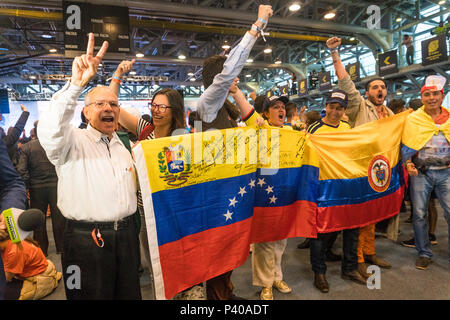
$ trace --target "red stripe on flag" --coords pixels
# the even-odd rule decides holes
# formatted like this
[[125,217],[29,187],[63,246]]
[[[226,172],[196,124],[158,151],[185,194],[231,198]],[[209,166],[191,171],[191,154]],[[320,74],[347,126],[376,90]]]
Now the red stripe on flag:
[[245,262],[249,255],[250,233],[252,218],[251,218],[225,226],[211,229],[191,235],[185,237],[179,240],[165,244],[159,247],[160,261],[164,282],[165,294],[167,299],[171,298],[177,293],[190,287],[234,269],[240,266]]
[[358,204],[327,207],[318,207],[317,220],[318,233],[325,233],[347,229],[351,229],[368,225],[391,217],[399,213],[404,194],[404,186],[403,186],[393,193],[381,198]]
[[305,200],[300,200],[288,206],[274,207],[255,207],[254,210],[252,230],[251,243],[275,241],[295,237],[302,237],[315,238],[317,233],[316,226],[316,204]]

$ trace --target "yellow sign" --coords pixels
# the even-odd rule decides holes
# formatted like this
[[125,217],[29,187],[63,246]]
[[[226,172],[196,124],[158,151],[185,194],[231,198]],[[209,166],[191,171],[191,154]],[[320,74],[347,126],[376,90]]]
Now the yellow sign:
[[390,65],[389,58],[390,60],[390,56],[387,56],[384,60],[385,65]]
[[438,40],[434,40],[429,43],[428,48],[429,55],[434,55],[435,53],[435,51],[439,50],[439,40],[437,39]]
[[354,65],[352,65],[349,70],[349,74],[351,75],[355,74],[356,70],[356,66]]

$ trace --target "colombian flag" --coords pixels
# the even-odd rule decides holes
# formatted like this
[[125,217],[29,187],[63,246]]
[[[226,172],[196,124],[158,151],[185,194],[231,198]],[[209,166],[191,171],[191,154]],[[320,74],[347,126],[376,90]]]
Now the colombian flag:
[[234,269],[243,264],[248,256],[250,243],[273,241],[294,237],[316,237],[317,232],[328,232],[363,226],[398,214],[404,191],[405,180],[399,158],[400,143],[407,112],[368,124],[344,132],[309,135],[299,131],[267,127],[260,128],[250,127],[211,131],[144,141],[133,148],[143,200],[157,299],[169,299],[180,291]]
[[327,133],[310,135],[311,142],[319,157],[319,187],[317,201],[317,226],[318,232],[323,233],[359,227],[380,221],[398,214],[404,194],[406,174],[401,164],[399,153],[404,124],[408,111],[394,116],[362,125],[347,131],[337,133]]
[[406,121],[402,139],[402,148],[401,150],[403,161],[406,161],[423,148],[428,141],[432,138],[432,136],[437,134],[441,131],[449,142],[450,140],[450,121],[448,121],[444,124],[440,126],[436,126],[431,116],[426,113],[423,106],[409,115]]
[[243,264],[248,257],[250,243],[284,239],[290,237],[316,237],[316,207],[315,202],[318,172],[317,159],[308,151],[305,133],[274,129],[258,129],[250,127],[211,131],[144,141],[133,149],[143,200],[157,299],[171,298],[180,291],[234,269]]

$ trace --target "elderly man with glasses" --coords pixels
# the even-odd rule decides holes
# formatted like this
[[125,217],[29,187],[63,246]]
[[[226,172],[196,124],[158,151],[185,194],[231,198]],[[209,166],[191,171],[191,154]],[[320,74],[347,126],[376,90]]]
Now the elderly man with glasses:
[[115,131],[117,127],[120,110],[117,95],[107,87],[97,87],[86,93],[83,113],[89,121],[87,129],[83,130],[71,126],[70,122],[73,117],[78,98],[86,86],[97,73],[97,68],[107,49],[108,43],[104,42],[98,54],[94,57],[94,35],[90,34],[86,53],[74,59],[72,67],[72,76],[69,82],[53,96],[49,107],[43,111],[38,126],[40,141],[49,159],[55,166],[58,177],[58,206],[67,220],[63,243],[62,265],[67,299],[141,299],[138,271],[140,259],[139,252],[138,226],[133,216],[137,209],[136,184],[136,175],[131,155]]

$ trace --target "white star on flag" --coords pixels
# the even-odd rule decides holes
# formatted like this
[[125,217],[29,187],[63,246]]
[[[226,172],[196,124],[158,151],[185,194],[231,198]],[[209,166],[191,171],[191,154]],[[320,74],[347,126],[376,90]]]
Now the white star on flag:
[[268,199],[270,199],[270,203],[274,203],[275,205],[275,202],[277,199],[274,194],[271,198]]
[[231,217],[233,213],[231,211],[230,213],[228,209],[226,214],[224,214],[222,215],[226,217],[226,221],[229,221],[227,220],[232,219],[232,217]]
[[273,187],[269,186],[268,185],[267,189],[265,189],[267,192],[267,194],[273,193]]
[[240,186],[240,191],[237,193],[239,194],[243,197],[244,194],[248,192],[245,191],[245,187],[243,187],[241,188]]
[[260,179],[258,177],[258,183],[257,184],[261,187],[266,183],[264,178]]
[[252,179],[248,185],[252,188],[255,187],[255,182],[257,181]]
[[235,205],[238,201],[237,202],[236,197],[232,198],[234,199],[229,199],[230,203],[229,206],[231,206],[235,207]]

